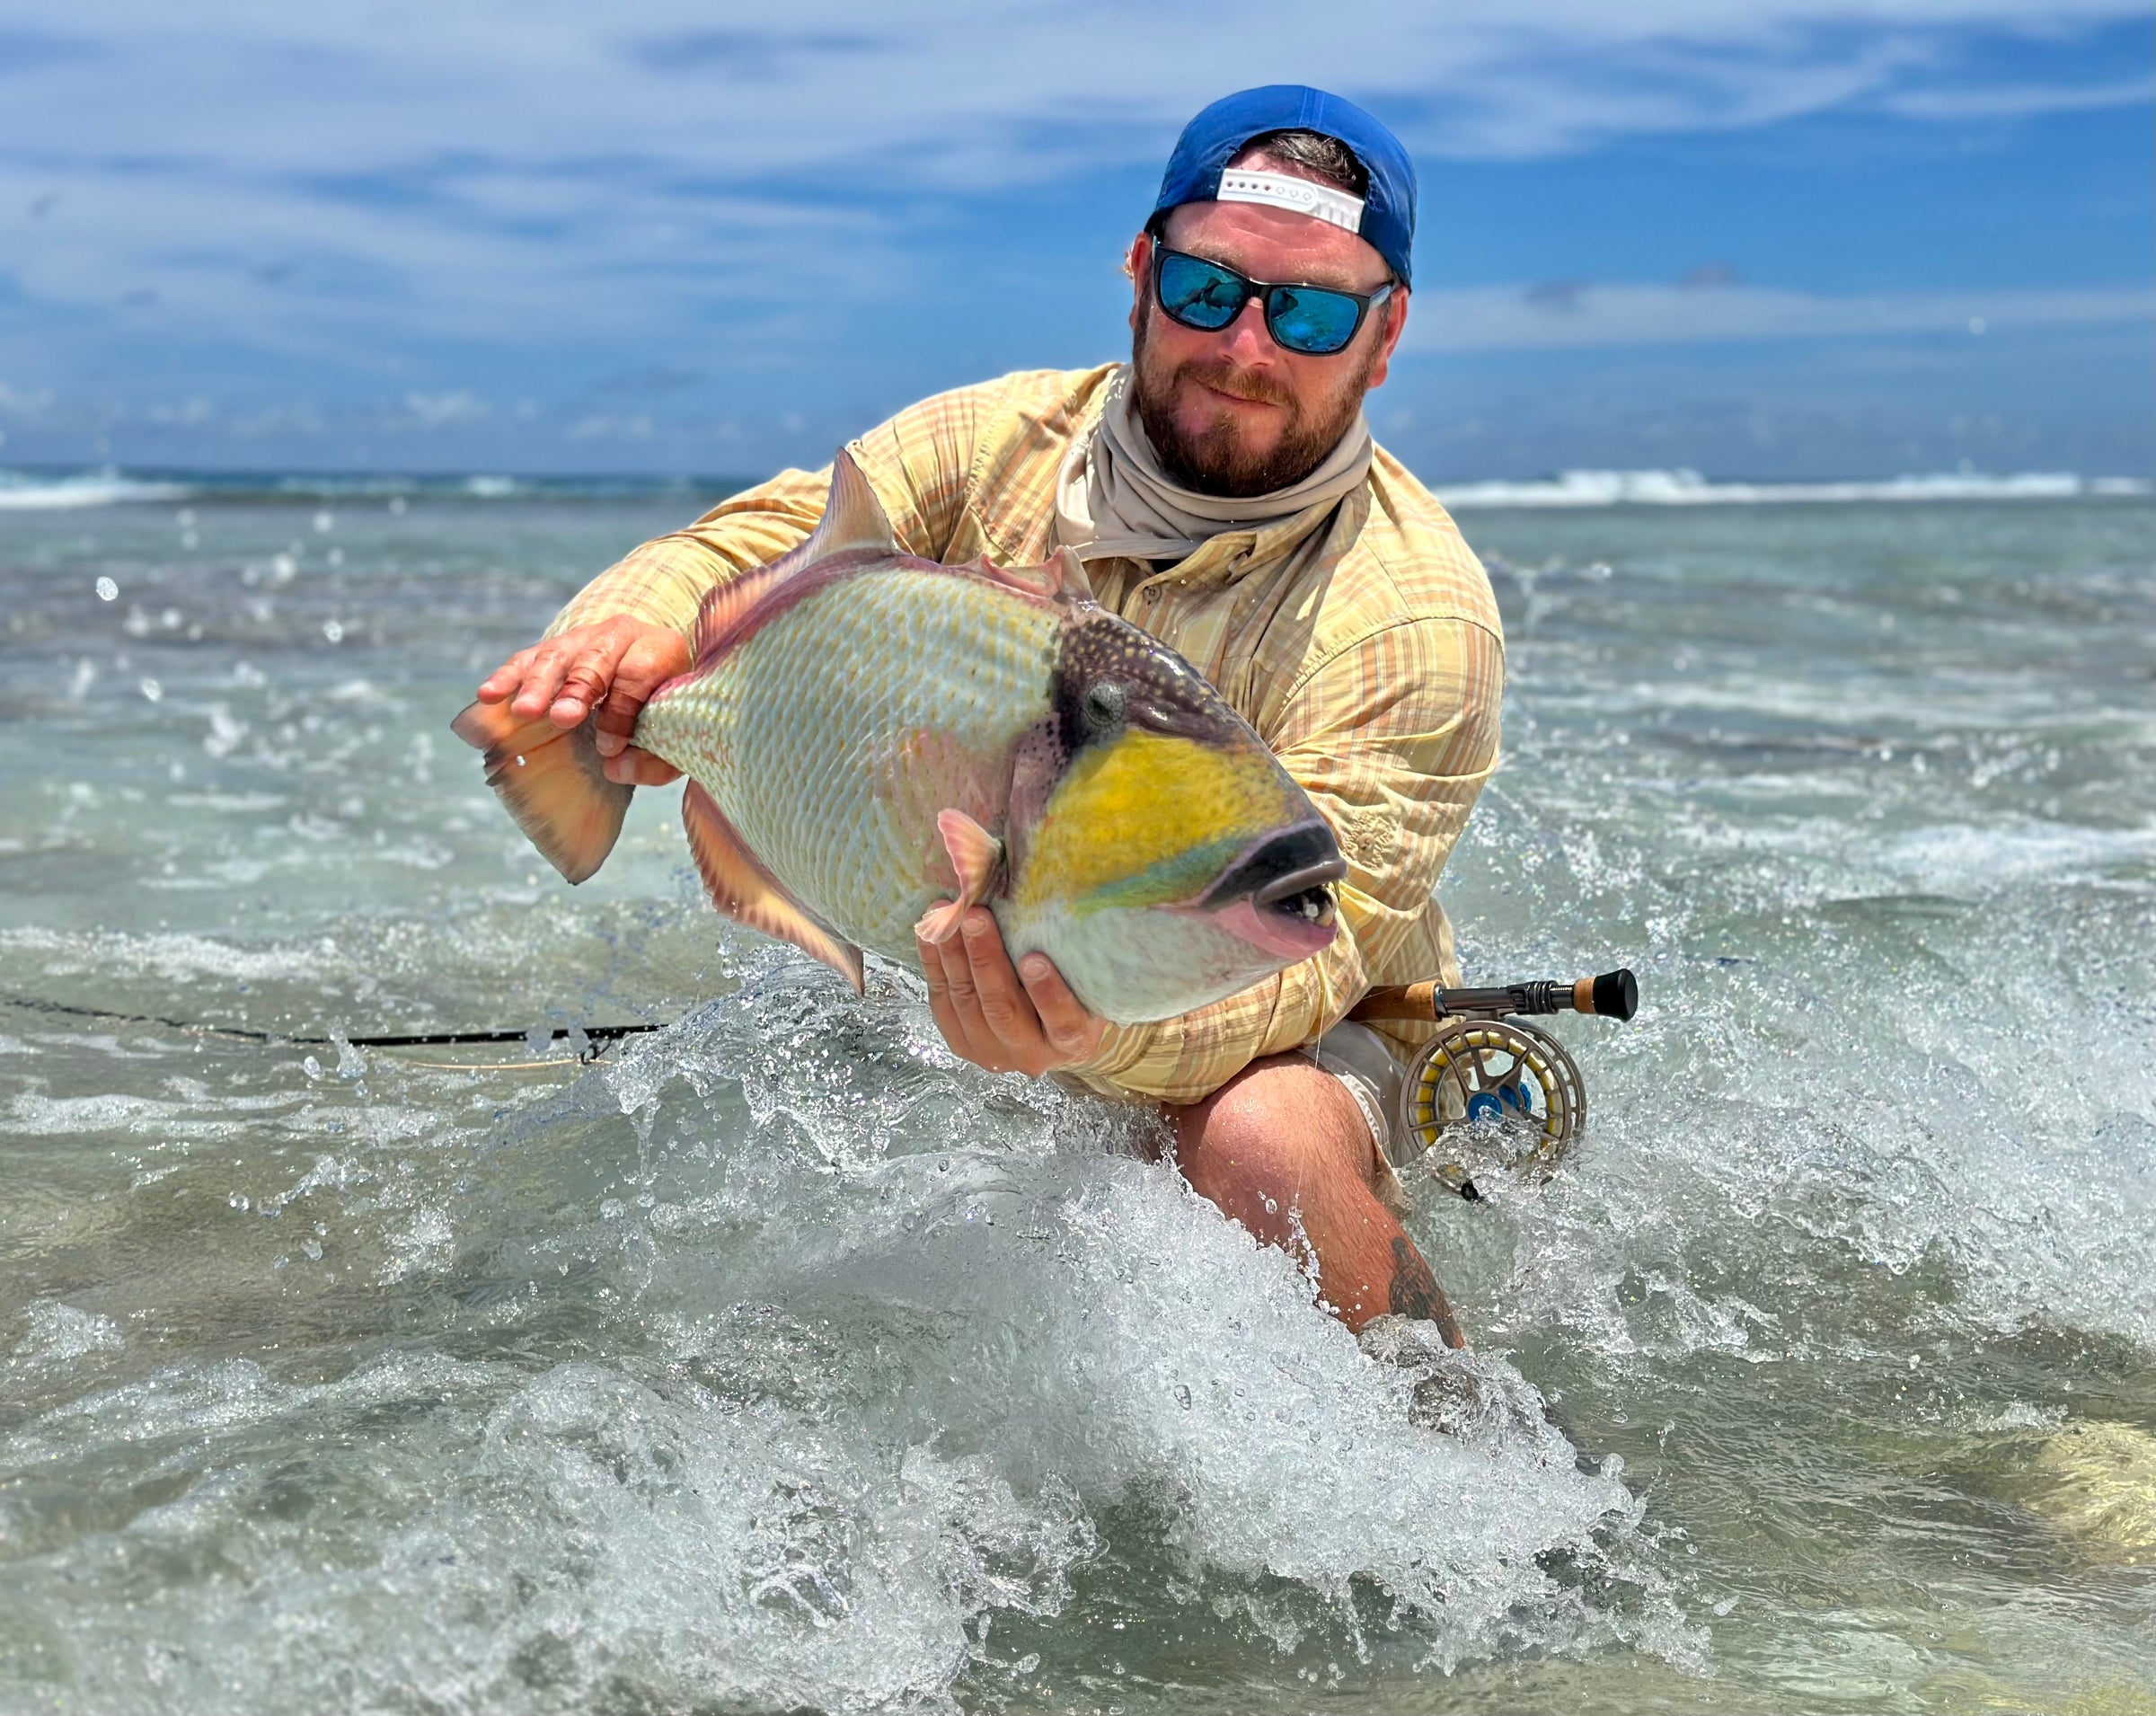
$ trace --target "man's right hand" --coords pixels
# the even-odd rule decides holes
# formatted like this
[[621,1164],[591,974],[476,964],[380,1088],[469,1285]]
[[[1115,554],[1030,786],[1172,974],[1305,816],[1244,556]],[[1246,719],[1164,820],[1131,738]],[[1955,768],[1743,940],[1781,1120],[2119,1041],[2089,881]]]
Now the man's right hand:
[[489,704],[509,703],[512,713],[529,721],[543,716],[564,731],[576,727],[596,710],[596,740],[608,779],[624,784],[661,785],[678,778],[681,771],[629,743],[643,703],[658,686],[693,665],[689,641],[671,628],[625,615],[571,628],[512,656],[477,688],[477,701]]

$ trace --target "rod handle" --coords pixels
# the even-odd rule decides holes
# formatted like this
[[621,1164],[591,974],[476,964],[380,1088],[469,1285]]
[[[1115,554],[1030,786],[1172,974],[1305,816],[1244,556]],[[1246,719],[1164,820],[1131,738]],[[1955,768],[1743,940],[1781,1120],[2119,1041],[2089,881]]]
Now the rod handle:
[[1373,987],[1349,1012],[1348,1018],[1357,1021],[1406,1020],[1429,1022],[1443,1015],[1443,1010],[1436,1003],[1438,986],[1433,980],[1407,986]]
[[1360,1021],[1406,1020],[1427,1022],[1450,1016],[1542,1014],[1569,1011],[1626,1021],[1633,1018],[1639,1003],[1636,976],[1627,968],[1568,983],[1543,981],[1489,987],[1441,988],[1435,981],[1374,988],[1349,1012],[1348,1018]]

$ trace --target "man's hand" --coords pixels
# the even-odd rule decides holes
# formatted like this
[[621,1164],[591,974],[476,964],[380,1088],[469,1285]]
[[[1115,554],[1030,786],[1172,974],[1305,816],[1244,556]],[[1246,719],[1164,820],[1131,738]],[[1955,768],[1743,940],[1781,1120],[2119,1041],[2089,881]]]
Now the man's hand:
[[927,980],[932,1013],[949,1047],[962,1058],[994,1072],[1017,1071],[1034,1076],[1092,1057],[1105,1033],[1108,1022],[1086,1011],[1044,954],[1029,953],[1015,969],[992,913],[977,906],[966,913],[959,933],[939,945],[917,940],[918,951]]
[[577,727],[596,708],[596,741],[608,779],[624,784],[661,785],[678,778],[680,771],[628,743],[642,704],[659,685],[688,668],[693,659],[688,641],[670,628],[625,615],[572,628],[516,654],[477,688],[477,700],[485,704],[510,703],[512,712],[529,721],[544,716],[563,731]]

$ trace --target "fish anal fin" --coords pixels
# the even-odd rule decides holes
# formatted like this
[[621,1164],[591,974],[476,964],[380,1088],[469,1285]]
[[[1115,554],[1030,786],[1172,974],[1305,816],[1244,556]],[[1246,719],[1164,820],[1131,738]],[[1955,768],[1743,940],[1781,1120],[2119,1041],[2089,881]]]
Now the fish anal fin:
[[755,932],[791,943],[841,973],[858,994],[865,992],[863,957],[860,949],[831,933],[794,899],[742,842],[709,792],[692,779],[685,787],[683,804],[684,824],[691,853],[717,910]]
[[458,738],[483,752],[488,782],[535,846],[573,885],[595,873],[616,842],[634,788],[605,778],[591,719],[564,732],[544,717],[527,721],[512,714],[508,703],[474,703],[461,712],[450,725]]
[[943,942],[957,932],[965,912],[991,895],[999,879],[1004,854],[1003,844],[965,811],[950,807],[938,813],[937,826],[959,883],[958,898],[934,906],[915,925],[916,934],[932,944]]

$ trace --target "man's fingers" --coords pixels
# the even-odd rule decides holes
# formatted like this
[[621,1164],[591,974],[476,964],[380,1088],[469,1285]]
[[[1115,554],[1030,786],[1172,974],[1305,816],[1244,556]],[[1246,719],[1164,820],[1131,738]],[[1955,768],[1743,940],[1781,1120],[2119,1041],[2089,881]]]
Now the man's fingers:
[[517,651],[477,687],[476,697],[479,702],[490,704],[498,703],[510,698],[522,685],[536,650],[535,647]]
[[1049,1041],[1064,1055],[1079,1059],[1090,1057],[1105,1030],[1105,1022],[1084,1007],[1046,955],[1032,952],[1021,960],[1018,972]]
[[513,712],[529,721],[547,714],[560,690],[570,654],[560,639],[546,641],[530,650],[520,686],[509,705]]
[[688,642],[674,631],[646,632],[632,638],[622,653],[594,717],[598,747],[602,756],[613,756],[629,743],[642,706],[658,686],[686,669],[692,661]]
[[593,706],[605,697],[615,677],[616,665],[631,640],[619,630],[605,629],[582,641],[563,672],[547,714],[554,724],[566,730],[584,721]]
[[948,1046],[962,1057],[996,1071],[1004,1069],[984,1057],[987,1050],[968,966],[963,951],[956,942],[932,945],[916,936],[917,950],[928,986],[931,1012]]
[[992,913],[977,907],[967,911],[960,927],[968,968],[984,1021],[997,1038],[1014,1048],[1026,1048],[1040,1038],[1039,1022],[1019,982]]

